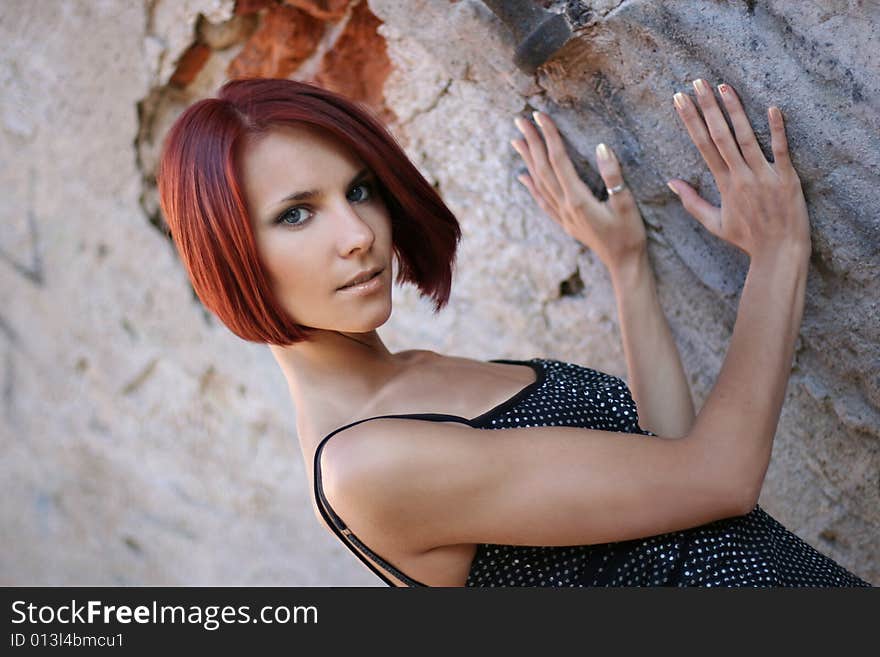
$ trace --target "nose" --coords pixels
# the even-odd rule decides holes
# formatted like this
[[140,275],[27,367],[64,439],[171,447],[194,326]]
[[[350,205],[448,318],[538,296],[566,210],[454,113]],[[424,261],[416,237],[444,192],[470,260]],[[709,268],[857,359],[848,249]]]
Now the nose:
[[366,220],[358,214],[357,210],[348,202],[344,200],[338,208],[336,225],[340,252],[341,256],[347,256],[356,250],[368,251],[375,240],[374,230]]

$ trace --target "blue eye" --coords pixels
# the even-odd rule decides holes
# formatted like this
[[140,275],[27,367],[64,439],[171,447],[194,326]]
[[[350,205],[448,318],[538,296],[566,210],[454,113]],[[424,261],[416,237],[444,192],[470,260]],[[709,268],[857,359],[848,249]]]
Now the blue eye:
[[361,202],[368,199],[372,197],[372,186],[368,183],[364,182],[359,184],[351,189],[355,189],[362,188],[370,191],[365,198],[361,198],[356,202]]
[[301,211],[308,210],[303,206],[297,206],[286,211],[280,215],[276,221],[276,223],[280,224],[284,224],[294,226],[298,226],[302,224],[305,220],[294,223],[292,223],[285,221],[286,218],[292,216],[296,213]]
[[[296,222],[289,222],[285,220],[290,216],[299,216],[294,213],[303,211],[312,212],[305,206],[295,206],[282,213],[275,221],[276,224],[282,224],[294,227],[298,227],[304,224],[307,220],[306,218]],[[359,203],[372,199],[372,184],[364,182],[353,187],[352,190],[362,188],[368,191],[365,197],[357,198],[352,201]]]

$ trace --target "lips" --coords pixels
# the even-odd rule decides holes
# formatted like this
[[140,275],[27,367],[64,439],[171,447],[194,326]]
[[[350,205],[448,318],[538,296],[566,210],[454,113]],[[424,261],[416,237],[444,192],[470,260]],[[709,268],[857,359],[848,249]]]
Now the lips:
[[358,276],[354,280],[338,289],[344,289],[366,282],[379,275],[384,270],[380,268],[378,269],[373,269],[370,273]]

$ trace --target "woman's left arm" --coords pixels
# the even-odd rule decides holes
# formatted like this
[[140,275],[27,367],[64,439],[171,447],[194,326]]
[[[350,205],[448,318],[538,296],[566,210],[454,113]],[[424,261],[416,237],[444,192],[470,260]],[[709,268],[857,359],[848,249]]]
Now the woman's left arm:
[[648,257],[646,233],[641,215],[632,192],[625,186],[619,162],[612,149],[601,143],[597,148],[597,165],[606,187],[613,191],[606,202],[600,202],[578,176],[568,156],[555,123],[545,113],[535,113],[535,120],[543,130],[544,140],[532,124],[518,117],[515,121],[525,139],[510,142],[526,162],[529,172],[519,177],[540,207],[570,235],[595,253],[610,272],[618,305],[621,332],[631,391],[638,410],[640,426],[658,435],[682,437],[686,435],[695,419],[691,393],[676,345],[658,299],[655,281]]
[[628,384],[637,407],[640,427],[661,436],[680,437],[687,435],[695,420],[695,412],[690,389],[680,356],[665,315],[660,304],[653,272],[646,249],[638,254],[609,268],[617,303],[620,329],[628,374]]

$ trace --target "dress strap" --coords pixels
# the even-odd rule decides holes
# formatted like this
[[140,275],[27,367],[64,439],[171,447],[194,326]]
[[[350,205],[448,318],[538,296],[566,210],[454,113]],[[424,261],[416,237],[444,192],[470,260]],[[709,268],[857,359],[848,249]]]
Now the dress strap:
[[396,577],[411,587],[425,587],[429,586],[408,576],[392,565],[365,545],[347,526],[333,510],[323,491],[320,460],[321,453],[328,439],[344,429],[369,420],[387,418],[402,418],[438,421],[452,421],[468,423],[467,419],[452,415],[428,413],[429,414],[397,414],[377,416],[356,421],[335,430],[322,439],[315,452],[314,463],[314,484],[315,496],[319,510],[327,523],[345,545],[373,572],[388,585],[393,587],[397,586],[360,552],[354,548],[353,544],[368,554]]

